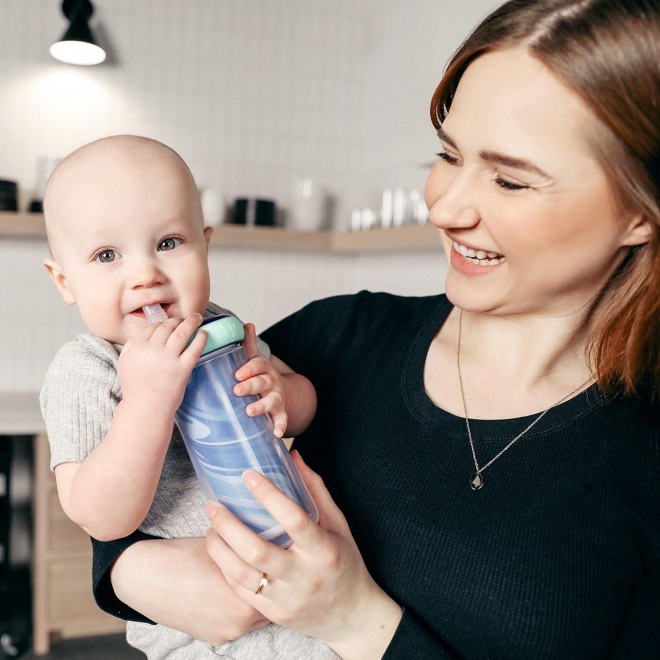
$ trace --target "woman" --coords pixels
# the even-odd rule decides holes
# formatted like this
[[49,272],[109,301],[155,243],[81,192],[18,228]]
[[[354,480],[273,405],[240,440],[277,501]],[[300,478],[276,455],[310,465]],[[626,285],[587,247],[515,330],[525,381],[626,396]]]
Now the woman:
[[320,412],[295,445],[325,484],[295,456],[322,514],[317,527],[260,475],[246,472],[245,483],[296,540],[285,552],[261,542],[218,504],[206,505],[213,528],[205,553],[199,540],[163,541],[134,536],[117,545],[96,545],[96,596],[105,608],[128,618],[144,615],[210,642],[237,635],[270,620],[323,640],[344,658],[643,658],[660,656],[660,511],[657,410],[660,249],[660,212],[658,206],[660,11],[655,0],[513,0],[492,13],[456,52],[432,100],[432,116],[441,148],[425,188],[431,222],[439,228],[450,259],[445,297],[409,298],[367,293],[315,302],[263,333],[275,353],[317,385]]

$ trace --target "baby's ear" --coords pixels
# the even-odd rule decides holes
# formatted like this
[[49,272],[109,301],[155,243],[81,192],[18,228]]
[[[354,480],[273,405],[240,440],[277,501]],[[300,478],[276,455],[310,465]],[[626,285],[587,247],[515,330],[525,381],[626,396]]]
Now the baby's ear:
[[205,241],[207,245],[208,246],[211,236],[213,232],[213,227],[209,226],[205,226],[203,230]]
[[69,287],[64,273],[60,265],[53,259],[48,259],[44,260],[44,264],[49,276],[56,286],[62,297],[67,304],[75,304],[75,299]]

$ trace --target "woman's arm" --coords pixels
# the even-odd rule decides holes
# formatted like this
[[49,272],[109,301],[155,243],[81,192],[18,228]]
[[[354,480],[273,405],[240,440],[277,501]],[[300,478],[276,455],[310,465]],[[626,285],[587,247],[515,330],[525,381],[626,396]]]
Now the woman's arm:
[[94,584],[95,596],[100,607],[114,615],[132,620],[149,620],[169,626],[213,645],[218,645],[270,622],[240,599],[228,587],[221,573],[206,552],[204,539],[191,538],[168,540],[150,538],[138,532],[130,537],[113,543],[94,542]]

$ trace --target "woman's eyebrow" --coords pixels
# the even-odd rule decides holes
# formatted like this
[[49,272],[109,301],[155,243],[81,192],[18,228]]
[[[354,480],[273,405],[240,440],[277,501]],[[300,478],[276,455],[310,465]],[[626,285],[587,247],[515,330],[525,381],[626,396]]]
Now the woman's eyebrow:
[[[534,173],[545,178],[551,178],[547,173],[533,163],[525,159],[507,155],[498,152],[487,150],[479,151],[479,156],[484,160],[491,162],[495,162],[505,166],[511,167]],[[455,141],[440,127],[437,131],[438,137],[454,149],[458,149]]]
[[507,155],[492,151],[485,150],[479,152],[480,157],[484,160],[498,163],[502,165],[530,172],[545,178],[551,178],[546,172],[528,160]]
[[440,139],[448,144],[453,148],[457,149],[457,146],[455,142],[442,128],[437,128],[437,134]]

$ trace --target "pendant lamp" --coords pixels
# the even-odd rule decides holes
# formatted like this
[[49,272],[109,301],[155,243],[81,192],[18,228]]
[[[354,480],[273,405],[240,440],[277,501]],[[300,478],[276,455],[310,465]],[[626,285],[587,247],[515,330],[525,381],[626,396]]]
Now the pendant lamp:
[[89,26],[88,22],[94,10],[90,0],[63,0],[62,5],[62,11],[70,23],[68,28],[60,40],[54,43],[50,48],[50,53],[55,59],[67,63],[81,65],[98,65],[106,59],[106,53],[96,42]]

